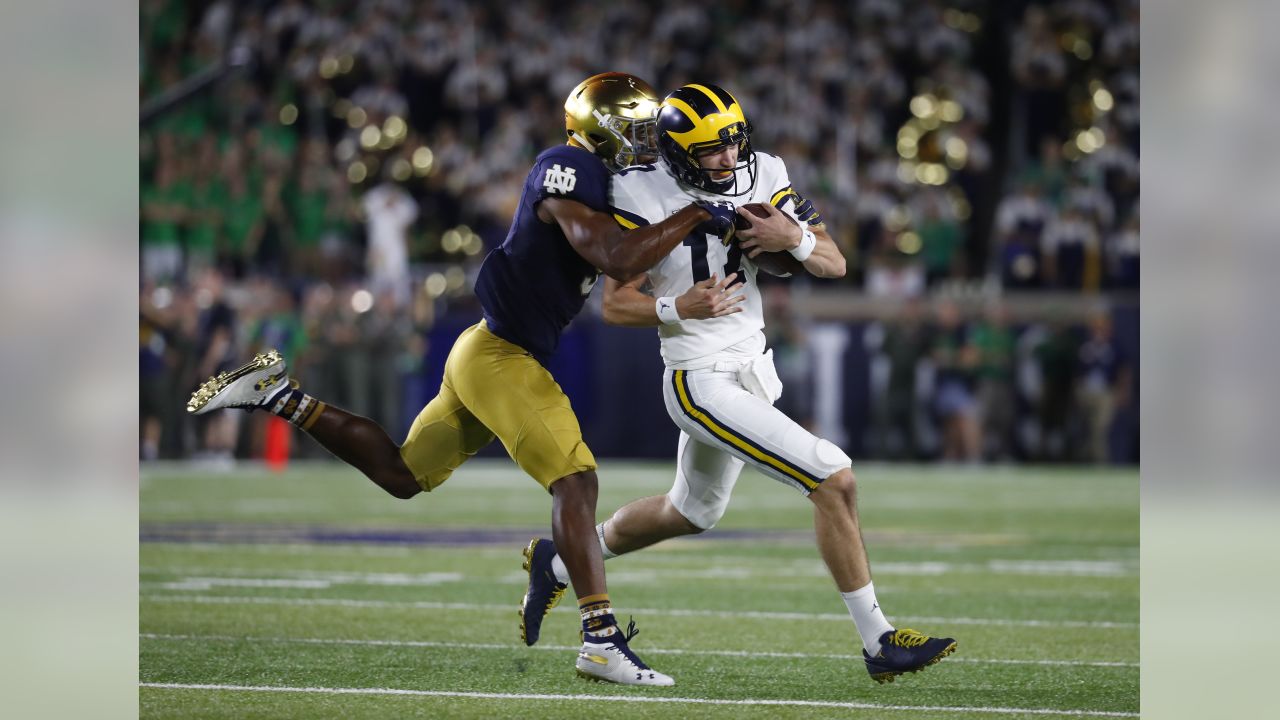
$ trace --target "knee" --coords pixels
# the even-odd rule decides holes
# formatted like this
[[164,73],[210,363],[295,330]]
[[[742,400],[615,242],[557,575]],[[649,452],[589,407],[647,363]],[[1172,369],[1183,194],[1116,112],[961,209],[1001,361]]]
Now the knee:
[[421,489],[417,487],[405,487],[397,486],[385,488],[389,494],[398,499],[407,500],[413,498],[421,492]]
[[573,504],[588,503],[594,509],[598,488],[598,480],[594,471],[583,471],[562,477],[551,483],[548,487],[548,492],[553,496],[553,503],[560,504],[564,503]]
[[829,476],[809,497],[816,503],[821,504],[828,501],[832,502],[839,501],[852,507],[856,502],[856,478],[851,468],[845,468]]
[[701,534],[712,528],[720,517],[711,518],[703,516],[700,520],[705,526],[697,524],[673,506],[670,505],[668,500],[671,515],[675,517],[675,524],[683,530],[685,535],[694,535]]
[[405,500],[411,499],[422,492],[422,488],[411,473],[388,473],[375,479],[376,483],[394,498]]
[[679,504],[673,502],[669,494],[666,498],[666,513],[669,519],[668,525],[682,529],[687,534],[700,534],[712,529],[723,515],[726,508],[726,503],[711,504],[686,502]]

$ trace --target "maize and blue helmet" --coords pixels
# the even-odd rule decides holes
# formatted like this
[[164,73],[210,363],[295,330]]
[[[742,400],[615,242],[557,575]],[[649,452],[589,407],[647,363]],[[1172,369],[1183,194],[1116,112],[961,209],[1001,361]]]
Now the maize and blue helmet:
[[[757,169],[750,139],[752,128],[736,99],[721,87],[708,84],[688,84],[677,89],[664,98],[657,114],[657,149],[678,179],[687,185],[715,194],[733,197],[748,194],[755,186]],[[731,145],[738,145],[738,162],[731,177],[718,181],[712,176],[723,169],[702,169],[697,156],[717,151]],[[749,181],[744,189],[738,181],[740,170],[747,170]]]

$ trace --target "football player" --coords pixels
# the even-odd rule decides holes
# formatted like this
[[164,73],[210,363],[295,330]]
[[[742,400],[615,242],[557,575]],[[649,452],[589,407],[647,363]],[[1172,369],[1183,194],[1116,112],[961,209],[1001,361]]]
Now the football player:
[[439,486],[464,462],[497,436],[515,461],[552,495],[552,532],[581,607],[583,644],[575,666],[581,676],[632,685],[673,685],[672,678],[652,670],[627,647],[633,633],[620,631],[608,600],[602,560],[594,532],[597,490],[596,461],[582,438],[579,423],[565,395],[545,366],[564,328],[581,309],[600,272],[625,281],[652,266],[692,232],[729,235],[734,221],[730,210],[691,203],[660,223],[625,232],[612,220],[607,199],[610,173],[655,153],[652,143],[658,95],[637,76],[609,72],[585,80],[572,91],[565,104],[567,143],[541,152],[527,178],[507,239],[486,256],[475,289],[483,307],[483,319],[462,333],[450,351],[440,392],[418,415],[402,445],[397,445],[377,423],[310,397],[287,375],[286,360],[273,350],[240,368],[207,381],[192,395],[187,411],[198,414],[221,408],[263,409],[289,420],[396,498],[409,498]]
[[[881,683],[932,664],[954,651],[957,642],[892,626],[877,601],[859,526],[851,459],[836,445],[814,435],[772,406],[782,389],[765,343],[762,303],[755,277],[763,254],[785,251],[797,261],[793,266],[819,277],[841,277],[846,263],[814,207],[792,188],[782,159],[752,149],[750,124],[733,95],[714,85],[692,83],[666,96],[657,117],[657,145],[663,162],[626,169],[612,179],[615,219],[625,228],[646,228],[692,201],[720,201],[735,204],[763,203],[767,218],[738,209],[752,224],[731,243],[697,230],[646,273],[626,281],[606,280],[604,307],[606,321],[619,325],[658,327],[666,369],[662,386],[668,413],[680,429],[675,484],[667,494],[633,501],[596,527],[604,558],[631,552],[671,537],[706,532],[722,517],[744,462],[810,498],[819,549],[862,639],[865,665],[872,678]],[[531,573],[524,608],[527,643],[535,641],[546,601],[566,579],[552,540],[534,539],[524,551]],[[716,293],[739,293],[731,311],[705,320],[686,312]],[[733,286],[705,286],[718,277],[742,279]]]

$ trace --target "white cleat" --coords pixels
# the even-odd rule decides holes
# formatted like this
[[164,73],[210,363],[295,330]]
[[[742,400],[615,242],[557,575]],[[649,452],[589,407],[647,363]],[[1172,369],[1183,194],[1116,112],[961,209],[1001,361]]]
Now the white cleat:
[[256,355],[252,361],[230,372],[222,372],[204,382],[192,395],[187,404],[187,412],[198,415],[220,408],[233,408],[250,409],[268,407],[278,393],[290,387],[286,362],[277,350],[272,349]]
[[620,631],[609,637],[593,642],[593,638],[585,638],[576,663],[577,675],[590,680],[610,682],[626,685],[661,686],[674,686],[674,680],[669,676],[651,669],[629,649],[626,638]]

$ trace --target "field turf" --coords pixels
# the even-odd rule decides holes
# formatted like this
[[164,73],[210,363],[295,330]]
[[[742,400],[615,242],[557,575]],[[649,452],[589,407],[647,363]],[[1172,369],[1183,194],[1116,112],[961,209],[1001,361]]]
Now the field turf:
[[[1138,473],[1070,468],[957,468],[858,464],[861,518],[880,601],[895,624],[958,639],[958,652],[928,670],[877,686],[864,670],[856,631],[813,546],[811,504],[796,493],[748,469],[720,526],[703,536],[669,542],[607,563],[610,596],[623,624],[632,616],[641,630],[631,647],[651,665],[677,679],[673,688],[628,688],[582,681],[573,672],[579,629],[572,594],[546,620],[540,645],[527,649],[519,639],[516,608],[524,587],[520,550],[533,535],[549,535],[549,497],[509,461],[475,461],[464,466],[444,487],[408,501],[394,500],[345,465],[297,463],[281,474],[253,467],[222,473],[177,464],[144,466],[140,494],[139,712],[143,718],[817,718],[920,719],[1137,717],[1139,690]],[[633,498],[665,492],[673,475],[670,463],[603,462],[599,517]]]

